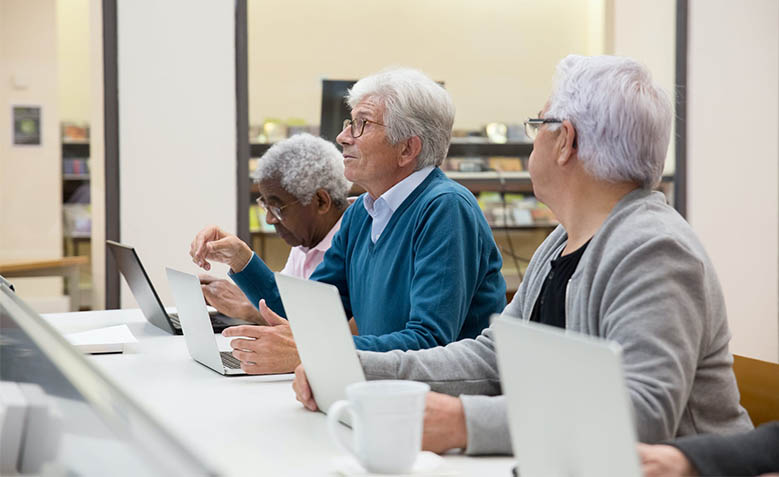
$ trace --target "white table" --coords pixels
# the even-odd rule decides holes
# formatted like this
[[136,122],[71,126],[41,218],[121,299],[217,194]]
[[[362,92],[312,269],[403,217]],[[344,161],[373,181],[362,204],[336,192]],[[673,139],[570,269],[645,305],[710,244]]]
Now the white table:
[[[138,341],[122,354],[90,356],[90,360],[138,403],[190,448],[218,471],[229,476],[256,475],[333,475],[332,458],[342,454],[327,434],[325,415],[305,410],[295,399],[290,381],[269,382],[262,376],[224,377],[190,359],[182,336],[172,336],[148,323],[138,309],[44,315],[47,321],[64,334],[126,323]],[[468,457],[459,454],[445,456],[446,466],[464,476],[477,475],[510,476],[513,459],[506,457]],[[221,349],[229,350],[228,339],[216,334]]]

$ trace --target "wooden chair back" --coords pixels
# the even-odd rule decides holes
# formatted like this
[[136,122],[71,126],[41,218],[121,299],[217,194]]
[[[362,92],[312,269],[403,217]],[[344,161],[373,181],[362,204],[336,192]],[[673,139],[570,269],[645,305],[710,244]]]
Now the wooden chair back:
[[738,355],[734,355],[734,362],[733,367],[741,397],[741,405],[747,410],[754,425],[757,426],[765,422],[779,420],[779,364],[759,360]]

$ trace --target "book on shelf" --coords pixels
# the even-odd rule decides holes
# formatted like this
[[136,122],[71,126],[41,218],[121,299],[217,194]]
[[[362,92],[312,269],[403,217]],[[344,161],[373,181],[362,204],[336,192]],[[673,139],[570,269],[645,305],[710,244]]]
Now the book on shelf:
[[534,197],[520,194],[506,193],[502,198],[500,192],[481,192],[478,197],[478,202],[489,224],[495,227],[522,227],[555,226],[557,222],[550,209]]
[[67,158],[63,160],[63,173],[66,174],[79,175],[77,174],[85,175],[89,173],[89,160],[85,158]]

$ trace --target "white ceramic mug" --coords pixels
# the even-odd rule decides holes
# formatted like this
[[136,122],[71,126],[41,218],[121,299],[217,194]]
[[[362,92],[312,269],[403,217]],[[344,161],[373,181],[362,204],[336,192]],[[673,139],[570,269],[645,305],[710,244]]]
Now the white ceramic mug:
[[[346,387],[347,400],[341,400],[333,403],[328,411],[328,426],[331,436],[343,450],[354,455],[366,470],[373,473],[406,473],[410,472],[421,449],[422,432],[426,393],[431,389],[428,384],[418,382],[397,380],[381,380],[355,383]],[[350,413],[353,435],[353,443],[344,441],[339,430],[339,420],[344,412]]]

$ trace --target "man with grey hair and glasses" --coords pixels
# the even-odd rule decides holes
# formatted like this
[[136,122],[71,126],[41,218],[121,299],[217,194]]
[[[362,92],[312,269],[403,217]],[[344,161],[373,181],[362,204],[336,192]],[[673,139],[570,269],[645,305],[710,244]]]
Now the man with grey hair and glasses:
[[[257,202],[265,212],[266,223],[274,226],[277,233],[291,248],[287,261],[281,273],[307,279],[321,262],[341,224],[341,218],[349,203],[347,196],[351,185],[344,176],[342,155],[332,142],[307,134],[298,134],[273,145],[262,157],[252,175],[259,192]],[[271,322],[280,326],[241,326],[229,328],[223,333],[227,336],[248,336],[256,339],[237,341],[241,346],[236,353],[255,350],[268,356],[244,363],[244,370],[254,374],[273,372],[278,369],[292,369],[298,363],[295,345],[288,338],[291,334],[283,319]],[[224,314],[260,324],[268,324],[274,317],[269,315],[264,318],[256,304],[252,304],[239,288],[227,280],[201,275],[202,290],[208,303]],[[208,243],[209,253],[227,263],[247,260],[252,254],[251,248],[234,235],[227,233],[214,225],[201,230],[191,245],[193,249]],[[266,346],[257,348],[260,341]]]
[[[358,81],[347,94],[351,113],[336,141],[343,147],[344,177],[367,190],[344,214],[342,224],[323,260],[310,279],[332,284],[339,289],[346,315],[354,318],[358,334],[354,339],[357,349],[378,351],[423,349],[477,336],[488,324],[489,316],[505,307],[505,282],[501,273],[502,260],[487,222],[472,193],[448,178],[438,167],[446,157],[454,120],[454,107],[450,96],[442,87],[420,72],[412,69],[389,69]],[[259,257],[244,250],[228,260],[212,251],[211,239],[196,239],[191,250],[193,262],[206,268],[210,259],[230,264],[232,278],[253,303],[259,303],[264,319],[272,324],[281,323],[284,311],[273,275]],[[267,351],[245,352],[236,350],[233,355],[244,363],[256,363],[272,358]],[[234,339],[234,347],[242,349],[250,344]],[[293,371],[294,367],[275,371]]]
[[[690,226],[654,189],[661,179],[670,133],[672,110],[668,95],[654,84],[647,69],[631,59],[606,56],[586,57],[571,55],[559,62],[552,95],[537,117],[527,122],[528,134],[536,140],[528,163],[535,196],[552,209],[561,224],[540,246],[529,263],[525,278],[503,314],[617,341],[622,347],[624,372],[640,441],[652,443],[687,434],[736,432],[751,429],[750,419],[740,404],[728,346],[730,337],[723,296],[712,264]],[[439,452],[459,447],[470,454],[511,453],[506,406],[501,390],[492,330],[488,328],[478,337],[427,350],[383,353],[363,352],[358,353],[368,379],[408,379],[428,382],[433,391],[427,396],[423,448]],[[317,408],[302,368],[297,368],[294,385],[298,399],[309,409]],[[533,366],[533,363],[511,363],[515,366]],[[575,394],[569,405],[576,406]]]

